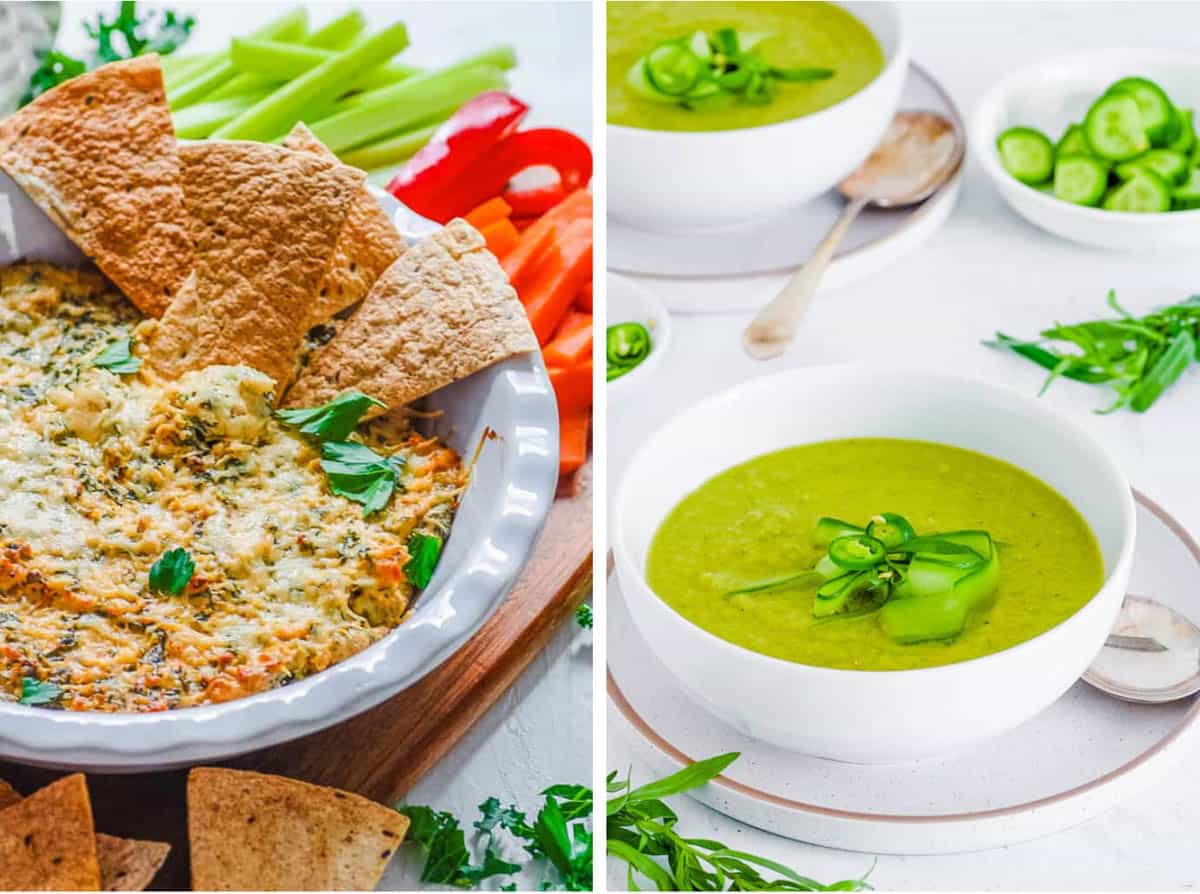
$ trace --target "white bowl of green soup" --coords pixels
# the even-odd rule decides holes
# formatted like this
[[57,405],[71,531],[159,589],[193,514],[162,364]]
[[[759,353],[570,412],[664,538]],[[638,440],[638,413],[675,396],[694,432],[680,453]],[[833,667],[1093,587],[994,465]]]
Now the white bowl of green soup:
[[746,382],[682,413],[657,431],[634,458],[613,503],[613,547],[620,586],[644,640],[701,704],[745,734],[804,753],[845,761],[883,763],[933,756],[997,735],[1027,720],[1059,698],[1088,667],[1111,629],[1129,578],[1135,537],[1134,506],[1128,482],[1107,453],[1085,433],[1036,401],[1011,391],[943,375],[868,367],[840,366],[801,369]]
[[608,209],[612,216],[638,229],[679,232],[723,228],[760,220],[829,190],[871,153],[895,113],[908,65],[908,50],[898,4],[882,2],[773,2],[670,0],[607,3]]

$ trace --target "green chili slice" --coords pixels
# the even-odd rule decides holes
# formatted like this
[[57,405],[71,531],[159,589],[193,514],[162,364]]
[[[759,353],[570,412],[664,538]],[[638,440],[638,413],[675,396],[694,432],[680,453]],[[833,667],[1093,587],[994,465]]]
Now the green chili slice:
[[707,67],[707,62],[696,55],[689,47],[678,41],[668,41],[658,45],[646,55],[644,72],[651,85],[661,93],[672,97],[684,96],[696,86]]
[[611,381],[626,374],[643,362],[649,355],[652,348],[650,333],[643,324],[635,322],[626,322],[608,326],[606,333],[606,380]]
[[893,513],[883,513],[872,518],[867,527],[866,533],[882,542],[889,550],[893,550],[900,546],[906,541],[916,536],[914,528],[903,516]]
[[871,568],[885,560],[887,549],[881,541],[865,534],[838,537],[829,544],[829,557],[839,567],[852,570],[863,570]]

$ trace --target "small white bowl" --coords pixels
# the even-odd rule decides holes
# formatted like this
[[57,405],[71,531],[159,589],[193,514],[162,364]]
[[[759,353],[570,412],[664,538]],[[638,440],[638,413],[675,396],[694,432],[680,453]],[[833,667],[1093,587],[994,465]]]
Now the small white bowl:
[[607,274],[606,323],[610,326],[626,322],[639,322],[650,331],[651,351],[645,360],[628,373],[606,384],[606,394],[610,407],[631,400],[636,392],[643,387],[656,370],[670,344],[671,326],[669,313],[657,297],[624,277]]
[[[995,736],[1027,720],[1060,697],[1087,668],[1109,633],[1127,586],[1133,558],[1136,513],[1128,482],[1108,454],[1086,433],[1035,400],[1009,390],[942,375],[862,366],[808,367],[750,380],[687,410],[658,430],[635,456],[611,506],[615,568],[631,614],[645,640],[696,701],[746,735],[807,754],[849,762],[884,763],[928,757]],[[755,456],[794,445],[847,437],[891,437],[928,440],[973,450],[1013,463],[1054,487],[1084,516],[1099,542],[1106,572],[1102,588],[1084,607],[1056,627],[1017,646],[978,659],[919,670],[871,672],[808,666],[758,654],[708,633],[680,615],[653,592],[644,577],[647,552],[659,525],[679,500],[715,474]]]
[[826,192],[858,165],[878,143],[895,112],[908,69],[909,52],[899,5],[891,2],[839,2],[874,34],[885,54],[885,68],[869,85],[841,102],[807,116],[763,127],[709,132],[657,131],[611,124],[607,126],[608,212],[621,222],[643,230],[687,232],[734,226],[769,216]]
[[1070,123],[1081,123],[1089,106],[1114,82],[1126,76],[1146,76],[1160,85],[1180,108],[1200,107],[1200,54],[1150,49],[1114,49],[1088,52],[1058,58],[1013,73],[994,86],[979,103],[972,118],[971,143],[982,166],[1008,204],[1030,222],[1057,235],[1089,245],[1125,251],[1190,248],[1200,244],[1200,210],[1145,214],[1109,211],[1066,203],[1018,181],[1002,167],[996,147],[996,137],[1011,126],[1028,126],[1040,130],[1056,142]]

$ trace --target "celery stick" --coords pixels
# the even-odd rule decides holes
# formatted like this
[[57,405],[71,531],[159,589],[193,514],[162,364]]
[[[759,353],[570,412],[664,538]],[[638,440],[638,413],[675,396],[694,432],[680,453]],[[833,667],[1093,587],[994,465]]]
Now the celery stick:
[[452,110],[483,91],[507,88],[507,79],[502,72],[494,68],[482,66],[464,69],[451,69],[419,75],[390,87],[383,88],[361,95],[359,104],[310,125],[315,135],[332,151],[336,153],[366,144],[389,133],[393,133]]
[[431,123],[387,137],[340,155],[340,159],[346,164],[366,170],[372,170],[387,166],[395,165],[413,156],[428,142],[445,118],[441,118]]
[[407,33],[403,23],[395,23],[324,62],[288,83],[220,129],[212,135],[219,139],[268,139],[289,128],[312,108],[321,106],[344,93],[359,76],[389,59],[407,46]]
[[[335,52],[306,46],[279,42],[235,38],[230,48],[233,60],[241,71],[277,81],[287,81],[299,76],[336,55]],[[350,89],[367,90],[392,84],[418,73],[421,69],[398,62],[389,62],[372,69],[354,82]]]
[[326,25],[312,33],[304,42],[308,47],[339,51],[347,48],[360,37],[366,27],[365,19],[359,10],[351,11],[330,21]]
[[[510,45],[497,45],[457,61],[444,68],[436,70],[438,73],[445,74],[472,68],[485,67],[507,71],[516,65],[516,56]],[[339,103],[338,111],[371,103],[378,89],[372,89],[367,92],[347,97]]]
[[192,105],[173,114],[173,120],[177,139],[205,139],[217,129],[267,96],[272,91],[268,88],[241,95],[220,100],[212,100]]
[[197,74],[202,70],[214,64],[214,54],[172,54],[160,56],[160,63],[163,73],[164,81],[168,86],[181,83]]
[[[169,97],[169,105],[172,111],[184,108],[205,99],[215,90],[237,75],[238,71],[232,62],[229,52],[225,51],[216,55],[218,63],[210,69],[182,83]],[[302,8],[295,8],[252,33],[258,39],[300,39],[307,31],[307,12]]]

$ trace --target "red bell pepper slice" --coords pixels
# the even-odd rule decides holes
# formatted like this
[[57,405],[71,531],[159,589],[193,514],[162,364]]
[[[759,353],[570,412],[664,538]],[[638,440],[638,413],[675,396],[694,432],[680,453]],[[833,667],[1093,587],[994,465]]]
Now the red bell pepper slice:
[[[512,133],[477,159],[455,183],[444,185],[441,197],[445,207],[452,207],[458,215],[465,213],[493,196],[500,195],[512,208],[515,216],[530,216],[544,213],[574,191],[586,185],[591,178],[593,162],[590,146],[576,135],[560,129],[540,128]],[[559,180],[555,186],[519,189],[509,188],[509,182],[519,173],[530,167],[550,166],[557,172]]]
[[529,110],[528,104],[503,91],[489,91],[476,96],[461,107],[437,130],[427,145],[420,150],[388,184],[387,191],[414,211],[442,223],[470,210],[483,201],[500,194],[504,184],[479,201],[465,207],[445,202],[446,190],[497,144],[513,133]]

